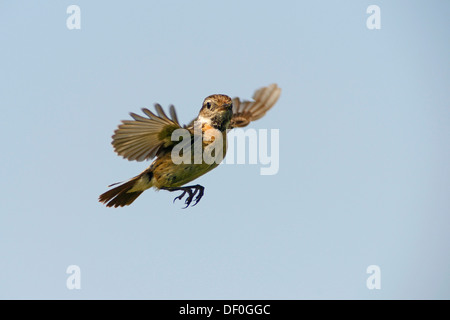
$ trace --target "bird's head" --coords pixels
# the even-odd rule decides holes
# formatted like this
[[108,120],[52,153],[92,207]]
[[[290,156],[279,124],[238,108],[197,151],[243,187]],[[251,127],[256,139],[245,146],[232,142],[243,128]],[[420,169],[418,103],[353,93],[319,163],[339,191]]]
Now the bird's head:
[[206,123],[217,129],[223,131],[228,128],[233,113],[232,108],[232,100],[229,96],[220,94],[215,94],[209,96],[205,98],[203,102],[202,107],[199,113],[198,120],[202,122],[202,123]]

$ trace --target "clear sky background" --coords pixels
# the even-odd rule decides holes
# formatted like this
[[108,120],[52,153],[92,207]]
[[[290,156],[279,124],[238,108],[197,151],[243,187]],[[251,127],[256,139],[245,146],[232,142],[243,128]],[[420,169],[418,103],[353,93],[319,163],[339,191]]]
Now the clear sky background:
[[[450,299],[450,89],[450,1],[260,1],[0,1],[0,140],[2,151],[0,162],[0,298],[5,299]],[[249,99],[257,88],[275,82],[284,90],[279,102],[264,118],[252,124],[255,129],[280,129],[280,167],[277,175],[262,176],[258,165],[223,165],[196,181],[206,187],[205,196],[197,206],[182,211],[182,202],[172,203],[173,193],[148,190],[128,208],[107,208],[97,202],[98,195],[108,189],[106,185],[131,178],[146,168],[150,163],[129,162],[114,154],[110,138],[120,121],[158,101],[165,107],[174,103],[183,122],[192,121],[206,96],[217,92]],[[81,30],[70,30],[66,27],[67,7],[76,3],[81,9]],[[381,8],[381,30],[368,30],[366,7],[374,4]],[[368,265],[378,265],[381,270],[381,290],[366,288]],[[66,287],[68,265],[81,267],[81,289],[70,290]]]

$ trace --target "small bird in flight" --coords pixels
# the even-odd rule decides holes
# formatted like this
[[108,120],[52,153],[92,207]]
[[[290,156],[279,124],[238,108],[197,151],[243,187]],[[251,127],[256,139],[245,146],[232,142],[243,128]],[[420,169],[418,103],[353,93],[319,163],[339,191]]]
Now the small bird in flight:
[[[252,121],[260,119],[277,101],[282,91],[275,83],[256,90],[253,96],[253,101],[241,101],[238,97],[231,99],[228,95],[218,94],[211,95],[205,98],[197,118],[183,128],[179,123],[174,106],[170,106],[170,119],[159,104],[155,104],[156,114],[145,108],[141,109],[148,118],[140,116],[134,113],[129,113],[134,120],[123,120],[114,133],[112,144],[116,153],[128,160],[144,161],[156,158],[148,168],[138,175],[123,183],[117,183],[109,186],[119,185],[99,196],[99,201],[109,207],[120,207],[129,205],[144,191],[152,187],[169,191],[182,191],[181,195],[175,198],[174,201],[188,195],[185,201],[186,207],[194,200],[193,206],[197,204],[204,194],[204,187],[200,185],[183,186],[218,166],[219,162],[204,161],[202,156],[200,162],[194,151],[196,143],[195,134],[200,131],[201,151],[205,152],[207,148],[221,142],[222,159],[226,153],[227,142],[226,144],[227,130],[238,127],[245,127]],[[178,129],[185,130],[188,134],[191,153],[185,162],[173,161],[173,151],[179,140],[173,139],[172,134]]]

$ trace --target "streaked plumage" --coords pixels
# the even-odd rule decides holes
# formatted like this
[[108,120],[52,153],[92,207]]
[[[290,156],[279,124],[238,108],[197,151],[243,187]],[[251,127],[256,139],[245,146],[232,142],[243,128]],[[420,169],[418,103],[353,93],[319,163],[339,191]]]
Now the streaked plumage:
[[[114,133],[112,144],[116,153],[126,159],[140,161],[156,158],[150,166],[139,175],[100,195],[99,201],[110,207],[117,207],[131,204],[143,191],[151,187],[173,191],[183,191],[183,194],[175,199],[181,199],[186,193],[190,194],[186,200],[187,207],[194,199],[196,204],[202,196],[204,188],[200,185],[183,187],[182,186],[217,167],[217,163],[209,164],[205,163],[195,164],[173,164],[171,157],[171,149],[180,142],[171,140],[173,130],[185,128],[194,136],[194,121],[200,121],[203,133],[210,129],[215,130],[222,135],[224,144],[223,154],[226,154],[226,137],[227,129],[246,126],[252,121],[260,119],[276,103],[282,91],[275,83],[256,91],[253,96],[253,101],[242,101],[238,98],[232,99],[225,95],[216,94],[205,98],[198,116],[186,126],[181,126],[173,104],[169,108],[169,117],[164,111],[160,104],[155,104],[156,114],[145,108],[143,112],[147,117],[141,116],[134,113],[129,113],[134,120],[123,120]],[[210,143],[214,143],[214,139],[208,139],[204,134],[203,139],[203,148]]]

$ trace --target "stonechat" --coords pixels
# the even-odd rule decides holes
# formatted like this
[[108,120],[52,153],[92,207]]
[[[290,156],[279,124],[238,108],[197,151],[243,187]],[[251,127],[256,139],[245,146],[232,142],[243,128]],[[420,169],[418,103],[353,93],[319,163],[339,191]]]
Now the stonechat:
[[[220,161],[205,161],[201,155],[199,162],[195,152],[196,132],[200,132],[200,139],[201,153],[212,146],[216,147],[219,141],[223,159],[226,153],[227,143],[227,131],[233,128],[246,126],[252,121],[258,120],[265,115],[268,110],[272,108],[280,96],[281,90],[275,83],[255,91],[253,101],[241,100],[236,97],[232,99],[228,95],[214,94],[205,98],[198,115],[191,123],[182,127],[179,122],[173,104],[169,109],[170,118],[159,104],[155,104],[156,114],[145,108],[141,110],[147,117],[131,113],[132,120],[123,120],[112,137],[112,144],[116,153],[128,160],[144,161],[156,158],[148,168],[138,175],[123,183],[117,183],[109,186],[119,185],[99,196],[99,201],[103,203],[108,207],[120,207],[129,205],[144,191],[152,187],[169,191],[183,191],[175,200],[181,199],[187,194],[185,202],[186,208],[194,201],[192,205],[197,205],[204,193],[204,187],[200,185],[183,186],[219,166]],[[187,157],[189,161],[178,163],[173,162],[173,152],[176,145],[180,142],[173,138],[174,131],[184,129],[188,134],[188,142],[191,152]]]

